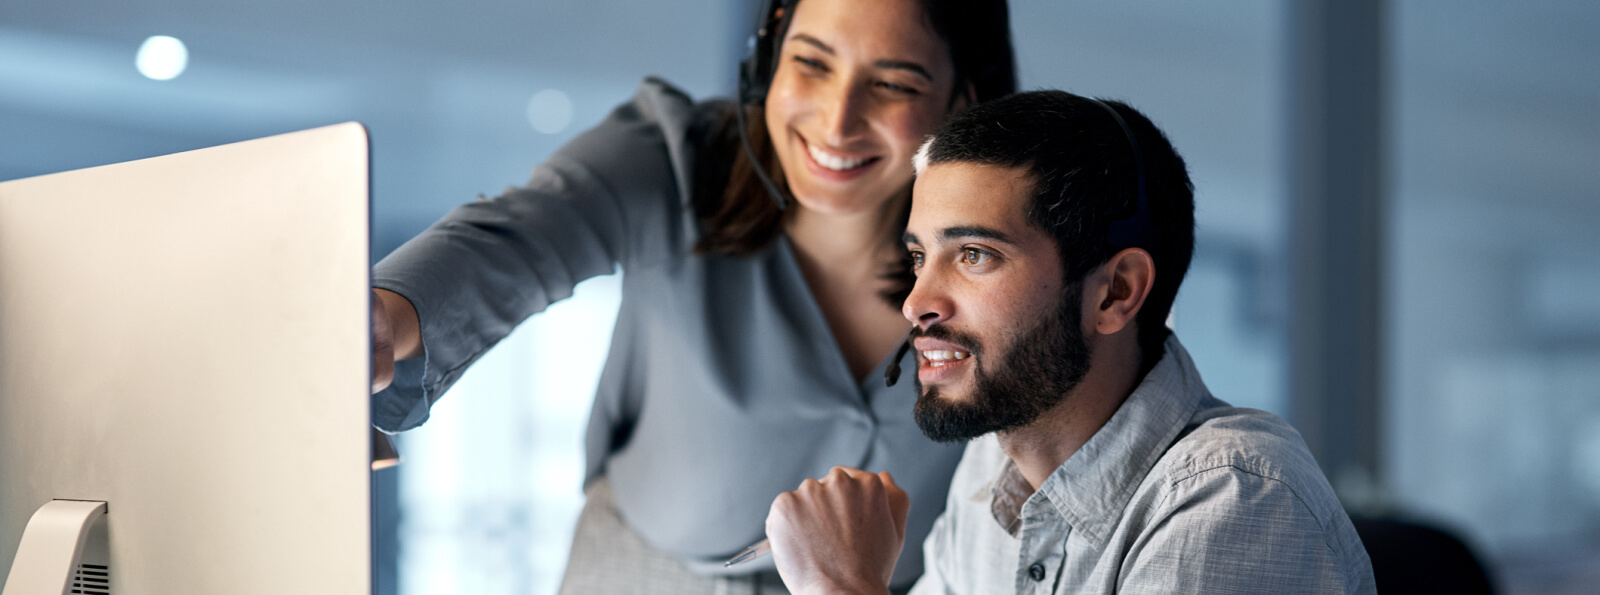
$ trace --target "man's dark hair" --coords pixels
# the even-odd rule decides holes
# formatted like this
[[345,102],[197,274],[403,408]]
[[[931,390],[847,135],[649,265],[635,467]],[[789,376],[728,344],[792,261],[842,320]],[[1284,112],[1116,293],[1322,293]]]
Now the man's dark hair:
[[[1080,291],[1084,276],[1123,249],[1136,246],[1150,253],[1156,268],[1155,283],[1136,319],[1139,343],[1147,366],[1158,360],[1167,331],[1165,321],[1190,263],[1194,242],[1194,192],[1184,162],[1163,133],[1143,114],[1119,101],[1097,101],[1060,91],[1036,91],[1013,95],[975,106],[949,119],[918,156],[918,168],[952,162],[1027,169],[1035,186],[1025,214],[1029,222],[1055,238],[1069,291]],[[1148,228],[1129,235],[1137,239],[1130,245],[1114,245],[1109,237],[1113,222],[1132,220],[1138,210],[1139,162],[1142,161],[1148,209]],[[1135,136],[1139,158],[1125,130],[1105,107],[1113,108]]]

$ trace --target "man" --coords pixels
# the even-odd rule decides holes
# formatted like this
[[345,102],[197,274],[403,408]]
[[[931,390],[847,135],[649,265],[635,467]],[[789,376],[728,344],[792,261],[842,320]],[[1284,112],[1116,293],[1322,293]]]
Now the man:
[[[925,544],[926,572],[912,593],[1373,593],[1372,571],[1363,546],[1303,441],[1289,425],[1267,412],[1233,408],[1209,394],[1185,350],[1164,323],[1193,253],[1193,197],[1185,166],[1162,133],[1136,110],[1055,91],[1014,94],[956,115],[918,154],[912,209],[905,238],[918,278],[904,307],[918,355],[916,419],[924,432],[941,441],[970,441],[949,492],[945,510]],[[906,498],[888,476],[840,468],[776,499],[767,522],[775,560],[785,582],[796,593],[883,593],[900,548]]]

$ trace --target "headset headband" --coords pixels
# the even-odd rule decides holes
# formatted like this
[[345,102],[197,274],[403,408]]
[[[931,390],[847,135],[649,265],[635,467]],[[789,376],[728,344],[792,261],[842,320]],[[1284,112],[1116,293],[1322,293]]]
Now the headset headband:
[[1100,100],[1087,98],[1106,110],[1116,122],[1124,133],[1132,150],[1137,172],[1137,208],[1134,214],[1128,218],[1112,222],[1109,227],[1107,241],[1111,246],[1121,248],[1140,246],[1148,246],[1151,226],[1146,188],[1146,177],[1142,159],[1142,153],[1131,128],[1114,108]]

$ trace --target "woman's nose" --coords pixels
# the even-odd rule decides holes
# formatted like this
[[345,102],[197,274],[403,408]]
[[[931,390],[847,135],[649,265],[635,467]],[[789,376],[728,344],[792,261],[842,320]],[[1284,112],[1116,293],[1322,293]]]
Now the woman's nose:
[[866,128],[866,90],[863,85],[850,81],[842,81],[838,84],[832,85],[824,99],[823,118],[827,143],[834,147],[843,148]]

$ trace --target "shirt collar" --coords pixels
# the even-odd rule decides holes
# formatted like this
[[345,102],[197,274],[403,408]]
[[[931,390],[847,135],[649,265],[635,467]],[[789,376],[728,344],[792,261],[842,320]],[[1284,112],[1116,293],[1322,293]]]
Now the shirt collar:
[[[1137,487],[1193,416],[1201,400],[1209,394],[1187,352],[1173,334],[1165,342],[1163,356],[1113,416],[1097,433],[1047,478],[1039,491],[1072,527],[1099,549],[1109,538]],[[1013,535],[1021,528],[1017,518],[1023,504],[1029,497],[1029,486],[1008,457],[993,485],[991,511],[999,524]]]

